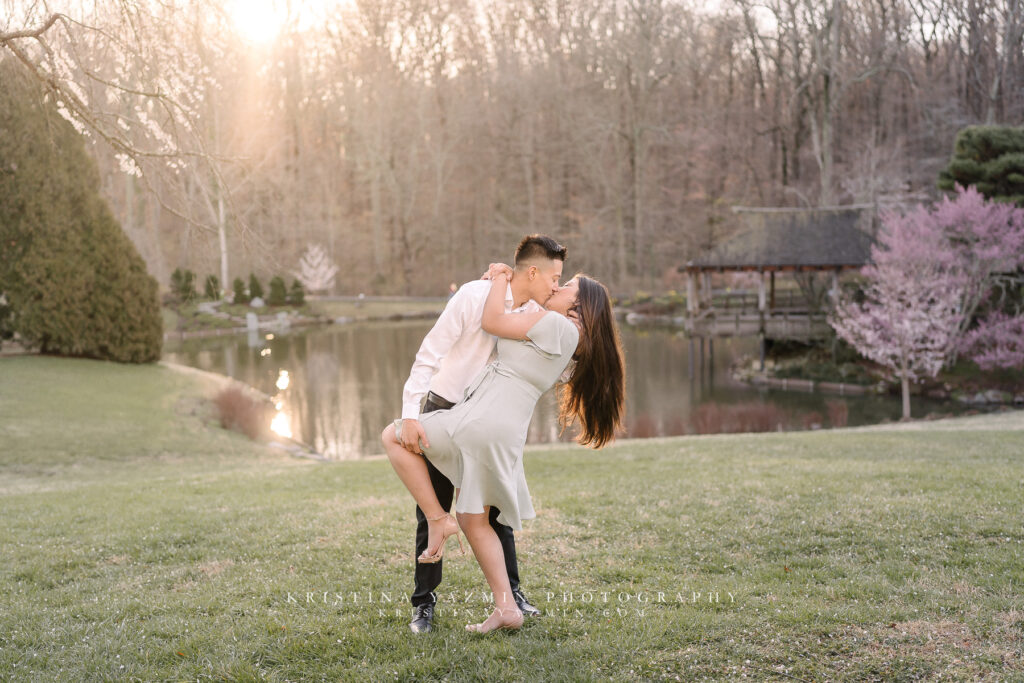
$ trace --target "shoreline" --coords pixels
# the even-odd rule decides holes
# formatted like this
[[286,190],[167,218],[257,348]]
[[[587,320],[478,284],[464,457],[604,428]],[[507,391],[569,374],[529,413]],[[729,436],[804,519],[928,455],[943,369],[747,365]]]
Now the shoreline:
[[[258,401],[273,405],[273,400],[271,396],[250,385],[235,378],[218,373],[164,360],[159,360],[154,364],[179,373],[203,379],[222,390],[226,388],[235,388]],[[320,461],[332,461],[318,452],[313,447],[298,440],[275,433],[273,437],[266,441],[256,441],[272,448],[281,449],[296,457],[300,457]]]
[[[867,433],[889,431],[1024,431],[1024,408],[1004,405],[991,412],[967,415],[947,416],[931,419],[924,417],[903,421],[854,426],[776,431],[728,432],[704,434],[690,434],[646,437],[618,438],[613,445],[622,446],[649,444],[682,444],[710,439],[750,438],[820,434]],[[218,373],[162,360],[152,364],[171,371],[196,378],[199,392],[209,397],[210,393],[224,387],[237,387],[245,393],[261,401],[271,402],[272,398],[267,394],[237,379]],[[294,457],[316,462],[331,464],[365,462],[380,460],[387,456],[381,453],[366,453],[357,458],[336,459],[324,456],[308,445],[291,438],[275,435],[271,440],[252,442],[284,451]],[[525,445],[525,452],[538,453],[567,449],[582,452],[591,450],[572,442],[557,441]],[[35,353],[19,353],[9,357],[41,356]]]
[[297,327],[308,327],[342,325],[365,322],[380,322],[436,319],[440,312],[408,312],[383,315],[357,316],[348,316],[313,318],[287,319],[284,325],[276,318],[265,317],[258,320],[257,326],[252,328],[245,325],[229,327],[213,327],[190,330],[169,330],[162,333],[164,341],[246,334],[251,331],[267,331],[284,332]]
[[862,396],[870,393],[883,394],[884,390],[875,385],[867,385],[793,378],[778,378],[761,374],[746,378],[734,374],[732,378],[736,381],[754,387],[764,386],[785,391],[797,391],[809,393],[825,393],[843,396]]

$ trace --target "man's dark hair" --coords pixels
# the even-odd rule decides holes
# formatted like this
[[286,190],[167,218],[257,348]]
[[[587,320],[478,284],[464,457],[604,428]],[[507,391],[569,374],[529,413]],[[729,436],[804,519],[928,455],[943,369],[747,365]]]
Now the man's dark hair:
[[518,246],[515,253],[515,262],[516,266],[538,258],[542,258],[565,261],[567,250],[551,237],[539,234],[525,236]]

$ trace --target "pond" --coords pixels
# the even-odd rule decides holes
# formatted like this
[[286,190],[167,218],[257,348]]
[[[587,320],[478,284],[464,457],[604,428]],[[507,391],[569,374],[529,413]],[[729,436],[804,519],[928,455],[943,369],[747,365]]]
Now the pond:
[[[354,459],[381,453],[379,434],[387,423],[400,415],[402,390],[420,342],[434,323],[422,321],[339,324],[280,333],[263,330],[239,335],[167,341],[163,355],[166,360],[234,377],[274,397],[278,412],[274,420],[274,431],[289,435],[331,459]],[[689,340],[680,332],[663,328],[621,326],[627,365],[627,437],[646,437],[726,431],[755,431],[869,424],[900,418],[900,400],[887,396],[857,396],[853,397],[753,388],[730,380],[729,367],[736,357],[757,354],[756,338],[725,338],[715,340],[713,353],[707,353],[703,367],[696,356],[691,364]],[[570,440],[570,433],[560,434],[554,389],[542,397],[530,426],[529,441],[535,443]],[[914,415],[957,410],[951,403],[914,398]]]

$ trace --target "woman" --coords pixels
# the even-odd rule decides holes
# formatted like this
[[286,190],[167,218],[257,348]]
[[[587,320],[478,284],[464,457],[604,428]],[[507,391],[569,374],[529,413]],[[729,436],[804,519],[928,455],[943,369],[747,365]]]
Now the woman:
[[[600,282],[578,274],[549,299],[547,311],[534,313],[504,313],[508,272],[498,265],[490,271],[492,286],[483,311],[482,328],[498,337],[497,358],[480,373],[466,392],[466,399],[451,409],[424,414],[420,420],[430,445],[423,453],[456,487],[457,524],[438,502],[422,457],[405,449],[400,442],[401,420],[383,430],[382,441],[392,465],[428,519],[429,543],[419,562],[440,561],[446,539],[464,530],[495,598],[496,608],[486,621],[465,628],[482,633],[499,628],[519,629],[524,619],[513,599],[499,541],[488,520],[489,507],[494,504],[500,512],[498,521],[521,531],[521,520],[535,517],[524,475],[522,456],[530,421],[538,398],[557,381],[572,359],[576,361],[560,403],[561,424],[580,423],[579,443],[598,448],[609,442],[622,422],[624,394],[624,362],[607,289]],[[570,309],[576,311],[577,323],[568,318]]]

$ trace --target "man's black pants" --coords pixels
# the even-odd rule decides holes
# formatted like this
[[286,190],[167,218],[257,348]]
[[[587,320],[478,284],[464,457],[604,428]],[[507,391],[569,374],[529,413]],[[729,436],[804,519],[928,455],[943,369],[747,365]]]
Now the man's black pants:
[[[434,591],[441,582],[443,560],[433,564],[416,563],[415,576],[415,588],[411,598],[413,606],[435,603],[436,599]],[[489,520],[502,546],[511,589],[515,591],[519,589],[519,577],[513,529],[496,521],[500,512],[496,507],[490,506]],[[450,513],[454,495],[454,486],[441,472],[434,467],[428,458],[424,457],[433,487],[439,501],[446,511]],[[416,557],[420,556],[428,547],[428,525],[424,514],[418,505],[416,511],[417,524],[416,537]],[[427,413],[436,410],[450,408],[435,401],[429,393],[421,413]]]

